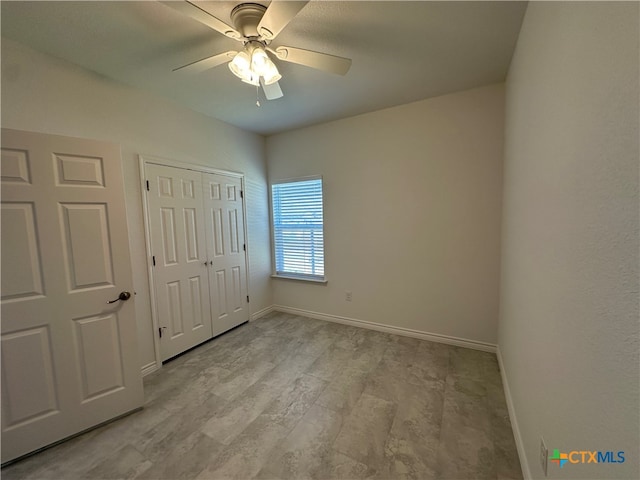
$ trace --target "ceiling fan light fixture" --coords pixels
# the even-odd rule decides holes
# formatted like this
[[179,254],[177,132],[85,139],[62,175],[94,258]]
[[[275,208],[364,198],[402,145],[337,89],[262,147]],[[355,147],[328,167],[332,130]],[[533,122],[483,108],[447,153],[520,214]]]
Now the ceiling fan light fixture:
[[270,71],[272,69],[273,63],[269,58],[265,50],[259,46],[252,48],[251,57],[251,69],[255,72],[261,76],[267,75]]
[[282,77],[282,76],[277,69],[277,67],[272,63],[273,68],[269,71],[267,75],[263,75],[263,80],[265,85],[271,85],[279,81]]
[[256,86],[260,85],[260,80],[261,76],[266,86],[276,82],[282,78],[277,68],[260,44],[256,45],[252,43],[245,46],[244,50],[236,54],[228,65],[233,74],[246,83]]
[[276,66],[269,57],[262,45],[251,45],[251,70],[256,73],[259,77],[263,77],[264,82],[266,85],[270,85],[276,82],[282,78]]
[[237,53],[232,60],[228,65],[233,74],[242,79],[251,71],[251,59],[246,51],[242,51]]
[[267,57],[267,53],[262,48],[258,47],[253,47],[251,51],[251,70],[262,75],[264,74],[269,67],[269,57]]
[[251,56],[245,51],[241,51],[235,55],[231,62],[228,65],[233,74],[239,78],[244,82],[255,86],[259,86],[259,76],[251,68]]

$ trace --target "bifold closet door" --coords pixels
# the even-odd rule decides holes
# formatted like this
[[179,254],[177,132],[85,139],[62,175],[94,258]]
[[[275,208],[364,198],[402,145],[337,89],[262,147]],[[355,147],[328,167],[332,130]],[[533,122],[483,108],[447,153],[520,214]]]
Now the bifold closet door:
[[213,263],[209,273],[212,310],[213,334],[217,335],[249,320],[246,271],[246,247],[244,231],[244,219],[242,186],[240,178],[218,174],[203,173],[206,221],[208,257]]
[[2,359],[2,463],[6,462],[141,407],[143,403],[143,391],[136,338],[137,331],[120,151],[119,145],[89,140],[2,129],[1,179],[2,267],[1,277]]
[[152,252],[155,262],[153,273],[160,340],[161,360],[166,360],[212,337],[212,328],[209,289],[209,272],[212,268],[207,257],[203,202],[202,178],[199,172],[166,166],[147,164],[146,175],[149,182],[148,201],[148,212],[150,219]]

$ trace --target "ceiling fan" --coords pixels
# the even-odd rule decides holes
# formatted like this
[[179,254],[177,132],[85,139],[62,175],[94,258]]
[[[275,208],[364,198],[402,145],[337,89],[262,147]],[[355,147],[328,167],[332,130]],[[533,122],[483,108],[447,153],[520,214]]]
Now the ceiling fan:
[[231,12],[232,27],[214,16],[195,1],[163,1],[162,3],[243,44],[241,51],[229,51],[213,55],[179,67],[173,70],[197,73],[213,68],[227,62],[230,70],[245,83],[257,86],[262,86],[265,96],[269,100],[280,98],[283,94],[278,82],[282,77],[269,54],[282,61],[298,64],[340,75],[346,75],[351,65],[351,60],[343,57],[287,46],[270,47],[271,43],[305,5],[309,1],[300,1],[272,0],[268,8],[258,3],[240,3]]

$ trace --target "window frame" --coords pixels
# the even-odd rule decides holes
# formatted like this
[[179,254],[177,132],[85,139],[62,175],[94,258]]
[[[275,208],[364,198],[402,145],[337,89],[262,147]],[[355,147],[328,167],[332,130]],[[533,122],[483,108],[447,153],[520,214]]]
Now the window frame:
[[[324,180],[322,175],[305,176],[279,179],[270,181],[268,185],[269,209],[269,218],[271,234],[272,270],[271,278],[299,281],[323,284],[327,283],[326,263],[324,254],[326,253],[325,216],[325,187]],[[322,202],[322,224],[323,246],[323,265],[324,275],[299,274],[293,273],[278,273],[276,263],[276,246],[274,217],[273,190],[274,185],[307,181],[317,180],[321,180]]]

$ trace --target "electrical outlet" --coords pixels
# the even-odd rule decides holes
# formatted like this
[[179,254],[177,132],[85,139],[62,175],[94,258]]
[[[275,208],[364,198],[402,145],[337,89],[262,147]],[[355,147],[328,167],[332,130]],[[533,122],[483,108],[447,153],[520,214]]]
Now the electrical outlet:
[[548,450],[546,446],[542,437],[540,439],[540,456],[539,460],[543,471],[546,478],[547,475],[548,455]]
[[345,300],[351,302],[352,300],[352,292],[350,291],[346,291],[345,294]]

